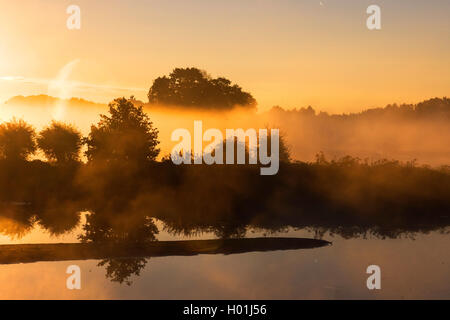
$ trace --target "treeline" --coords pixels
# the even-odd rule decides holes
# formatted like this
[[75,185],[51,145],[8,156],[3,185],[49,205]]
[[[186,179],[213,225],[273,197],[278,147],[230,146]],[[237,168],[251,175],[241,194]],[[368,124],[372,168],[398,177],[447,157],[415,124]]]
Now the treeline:
[[[37,223],[54,234],[60,234],[73,229],[79,223],[80,212],[89,211],[80,240],[87,242],[124,242],[138,244],[155,240],[158,232],[154,219],[160,219],[169,232],[189,235],[201,232],[212,232],[221,238],[242,237],[251,229],[261,229],[269,232],[281,230],[288,227],[313,229],[319,236],[325,232],[336,233],[346,237],[372,235],[383,237],[396,237],[411,233],[444,230],[450,223],[450,173],[448,168],[434,169],[418,166],[413,162],[359,160],[349,156],[331,160],[319,153],[314,162],[281,162],[278,174],[273,176],[261,176],[257,165],[175,165],[167,159],[158,162],[158,131],[148,116],[129,99],[118,98],[109,105],[109,114],[101,116],[101,121],[92,126],[88,137],[82,137],[74,127],[54,122],[37,134],[29,125],[20,120],[1,124],[0,132],[0,233],[22,236]],[[49,161],[26,161],[39,147]],[[86,146],[87,163],[79,162],[82,144]]]
[[135,161],[140,162],[148,160],[155,160],[160,151],[155,147],[160,143],[157,139],[158,131],[144,112],[141,106],[136,108],[130,100],[120,97],[109,105],[109,115],[101,115],[101,119],[97,125],[92,125],[90,134],[86,138],[72,125],[54,121],[37,134],[35,129],[24,121],[14,119],[9,122],[5,122],[0,125],[0,159],[11,161],[26,161],[40,149],[50,163],[66,164],[80,161],[82,145],[88,146],[85,155],[88,160],[121,161],[131,162]]
[[0,233],[13,236],[25,235],[36,223],[55,235],[72,230],[79,222],[81,212],[89,212],[80,239],[87,242],[124,242],[137,244],[155,240],[158,231],[154,219],[162,221],[166,230],[173,234],[193,235],[210,231],[220,238],[243,237],[251,230],[262,230],[269,233],[284,230],[288,227],[313,230],[319,237],[328,231],[346,237],[374,236],[395,238],[420,232],[445,231],[450,224],[450,173],[448,169],[437,170],[394,161],[382,161],[367,163],[351,157],[330,161],[319,156],[315,163],[284,163],[276,176],[260,176],[258,167],[250,165],[174,165],[170,161],[142,163],[138,165],[131,165],[124,162],[92,162],[75,166],[56,166],[40,161],[13,163],[0,161]]
[[276,125],[282,127],[292,148],[292,158],[310,162],[318,151],[323,151],[329,156],[340,158],[350,154],[356,157],[374,159],[393,158],[405,161],[416,159],[422,164],[437,166],[450,164],[450,125],[450,98],[435,98],[413,105],[390,105],[384,108],[371,109],[358,113],[331,115],[322,112],[318,114],[312,107],[292,110],[285,110],[281,108],[274,108],[266,113],[266,118]]
[[416,104],[389,104],[383,108],[370,108],[359,113],[339,114],[329,114],[326,112],[318,112],[313,108],[311,106],[286,110],[278,106],[273,107],[269,112],[274,115],[286,114],[292,117],[316,117],[325,118],[330,117],[336,119],[378,119],[382,118],[387,119],[391,118],[404,119],[423,119],[438,118],[442,120],[450,120],[450,99],[446,97],[440,98],[435,98],[429,99]]

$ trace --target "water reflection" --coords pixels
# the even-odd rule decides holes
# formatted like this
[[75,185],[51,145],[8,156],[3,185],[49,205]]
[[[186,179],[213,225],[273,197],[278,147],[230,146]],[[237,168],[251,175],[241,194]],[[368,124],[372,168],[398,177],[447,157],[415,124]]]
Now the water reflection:
[[105,259],[99,262],[97,266],[106,266],[106,278],[111,280],[112,282],[116,282],[120,284],[124,283],[129,286],[133,283],[130,279],[131,275],[140,276],[141,271],[146,265],[149,259],[145,258],[113,258],[109,259]]
[[[175,166],[169,162],[151,163],[138,167],[117,163],[97,163],[54,166],[38,161],[18,163],[1,162],[0,179],[0,233],[12,239],[24,237],[38,226],[55,237],[80,229],[78,240],[90,249],[74,255],[63,256],[69,252],[32,253],[34,260],[20,257],[2,263],[12,263],[51,260],[101,259],[98,265],[105,268],[107,279],[122,284],[131,284],[130,277],[139,275],[150,256],[198,254],[205,250],[215,254],[322,247],[324,242],[317,241],[312,245],[300,241],[294,246],[277,240],[255,243],[244,239],[252,231],[259,231],[268,235],[288,229],[308,230],[317,239],[335,235],[346,239],[372,236],[381,239],[393,239],[425,233],[448,233],[450,200],[446,186],[450,184],[448,173],[420,168],[407,168],[392,164],[384,164],[379,167],[349,167],[343,164],[322,166],[299,164],[283,165],[278,175],[270,177],[259,176],[259,168],[248,166],[235,167]],[[221,241],[214,244],[231,243],[225,241],[241,239],[228,251],[207,245],[196,247],[172,249],[162,242],[155,244],[159,232],[190,237],[201,234],[213,234]],[[346,181],[346,189],[341,188],[342,178]],[[394,176],[394,181],[387,181],[386,176]],[[81,212],[88,212],[83,221]],[[157,225],[157,221],[161,221],[161,229]]]
[[[355,238],[347,240],[337,236],[333,237],[333,245],[317,249],[259,252],[230,255],[210,255],[158,257],[151,258],[145,268],[141,269],[139,277],[133,274],[127,279],[133,282],[131,286],[105,278],[105,267],[96,267],[101,260],[49,262],[40,262],[28,264],[0,265],[1,299],[404,299],[450,299],[449,251],[450,237],[433,232],[428,235],[417,235],[416,240],[406,239],[367,239]],[[367,290],[366,284],[367,276],[365,270],[369,264],[378,264],[382,269],[382,290]],[[69,264],[78,264],[82,271],[82,290],[67,290],[65,285],[67,277],[66,269]],[[284,236],[295,237],[311,237],[310,233],[303,231],[292,231]]]

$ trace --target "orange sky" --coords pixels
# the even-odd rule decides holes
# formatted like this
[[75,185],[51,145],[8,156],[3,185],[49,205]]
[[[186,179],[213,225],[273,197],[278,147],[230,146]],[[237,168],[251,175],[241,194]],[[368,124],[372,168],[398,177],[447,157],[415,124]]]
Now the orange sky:
[[[0,0],[0,102],[13,96],[46,93],[57,96],[76,96],[100,102],[107,102],[118,96],[133,94],[144,100],[154,78],[169,73],[175,67],[195,66],[205,70],[213,76],[225,76],[256,96],[261,111],[277,104],[287,108],[311,105],[317,109],[330,112],[347,112],[382,106],[394,102],[417,102],[435,96],[443,97],[449,94],[450,74],[450,2],[445,0],[430,1],[408,0],[389,1],[313,0],[281,0],[217,1],[195,0],[152,1],[24,0],[18,1]],[[370,32],[366,27],[366,8],[373,3],[381,6],[382,30]],[[68,30],[66,9],[72,3],[81,7],[81,30]]]

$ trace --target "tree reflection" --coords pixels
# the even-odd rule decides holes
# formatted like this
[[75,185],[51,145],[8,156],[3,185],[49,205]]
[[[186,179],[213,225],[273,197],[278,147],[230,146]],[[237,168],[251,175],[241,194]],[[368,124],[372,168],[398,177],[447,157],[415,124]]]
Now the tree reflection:
[[144,258],[112,258],[110,259],[103,259],[97,266],[101,267],[105,266],[106,270],[106,278],[111,280],[113,282],[117,282],[120,284],[125,283],[129,286],[133,283],[130,279],[131,275],[140,276],[141,271],[146,265],[148,259]]
[[[348,238],[374,236],[378,238],[395,238],[434,231],[445,232],[450,223],[450,174],[447,168],[433,169],[388,160],[369,163],[350,156],[329,161],[319,154],[315,163],[280,163],[280,170],[276,176],[260,176],[259,167],[251,165],[207,165],[177,166],[167,161],[156,162],[147,155],[125,161],[110,158],[82,163],[59,165],[37,161],[20,161],[0,160],[0,233],[12,237],[22,237],[37,224],[54,236],[72,231],[80,222],[80,212],[89,211],[79,239],[87,246],[109,246],[108,255],[93,255],[106,259],[99,264],[106,267],[107,277],[119,283],[130,283],[130,275],[138,275],[146,263],[145,257],[121,259],[153,244],[159,231],[154,221],[158,219],[170,234],[194,235],[206,232],[215,234],[220,239],[244,238],[250,230],[259,230],[269,233],[291,228],[311,230],[318,239],[327,234]],[[121,255],[114,254],[114,249],[122,247]]]
[[86,222],[83,227],[84,233],[78,237],[83,242],[106,243],[114,243],[130,245],[141,245],[156,240],[155,234],[157,234],[158,230],[152,218],[145,216],[138,217],[131,215],[126,219],[126,217],[116,217],[116,220],[112,220],[107,216],[96,213],[91,213],[86,216]]

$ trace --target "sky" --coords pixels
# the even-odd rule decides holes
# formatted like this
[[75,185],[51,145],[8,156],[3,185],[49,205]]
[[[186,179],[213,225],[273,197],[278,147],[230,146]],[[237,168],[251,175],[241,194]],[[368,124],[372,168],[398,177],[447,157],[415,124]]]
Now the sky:
[[[17,95],[48,94],[61,97],[75,96],[98,102],[106,103],[116,97],[134,95],[144,101],[149,88],[156,77],[169,74],[174,67],[197,67],[206,71],[213,77],[224,76],[251,92],[258,102],[259,111],[276,105],[288,108],[311,106],[318,110],[334,113],[355,112],[372,107],[382,107],[389,103],[414,103],[433,97],[449,96],[450,83],[450,0],[419,1],[415,0],[244,0],[136,0],[132,1],[118,0],[0,0],[0,102]],[[381,30],[370,30],[366,27],[367,7],[373,3],[381,7]],[[65,10],[73,3],[81,8],[81,30],[70,30],[65,26],[69,15]]]

